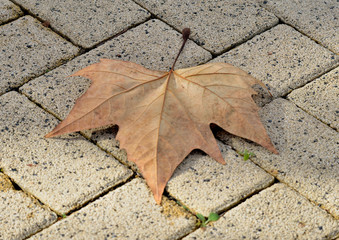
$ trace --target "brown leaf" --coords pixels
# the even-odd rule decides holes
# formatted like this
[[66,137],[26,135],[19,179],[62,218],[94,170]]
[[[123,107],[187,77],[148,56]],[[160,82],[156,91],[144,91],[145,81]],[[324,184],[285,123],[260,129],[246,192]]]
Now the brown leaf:
[[92,79],[92,84],[86,93],[79,98],[67,118],[62,122],[51,132],[45,137],[51,137],[76,131],[116,124],[120,127],[117,138],[120,142],[120,147],[126,150],[128,159],[136,163],[152,191],[157,203],[161,203],[161,197],[166,184],[176,168],[193,149],[201,149],[221,164],[225,164],[210,127],[212,122],[230,133],[253,141],[263,146],[272,152],[277,153],[260,121],[257,107],[251,96],[257,93],[250,87],[256,84],[264,85],[240,69],[225,63],[211,63],[199,66],[167,72],[149,70],[140,65],[130,62],[115,60],[102,59],[100,63],[90,65],[71,76],[82,76]]

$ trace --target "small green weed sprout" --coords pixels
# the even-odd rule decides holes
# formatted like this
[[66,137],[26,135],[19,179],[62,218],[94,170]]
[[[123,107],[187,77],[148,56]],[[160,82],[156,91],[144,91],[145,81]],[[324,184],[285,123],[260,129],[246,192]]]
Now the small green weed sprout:
[[201,222],[200,226],[204,228],[209,222],[217,221],[220,217],[217,213],[211,212],[208,217],[207,220],[202,214],[198,213],[196,215],[199,219]]
[[244,161],[246,161],[250,158],[255,156],[256,155],[252,152],[248,152],[248,151],[246,148],[243,152],[239,152],[240,155],[243,156]]
[[190,212],[190,209],[179,201],[177,199],[176,202],[178,204],[185,209],[185,210]]

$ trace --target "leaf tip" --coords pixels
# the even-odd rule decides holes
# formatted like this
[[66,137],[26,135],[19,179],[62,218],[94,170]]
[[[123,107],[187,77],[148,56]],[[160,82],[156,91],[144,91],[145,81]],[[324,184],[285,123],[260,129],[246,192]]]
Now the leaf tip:
[[162,198],[162,194],[158,195],[154,195],[155,202],[159,205],[161,205]]
[[54,131],[52,131],[50,132],[43,137],[45,138],[50,138],[55,136],[55,135]]
[[279,155],[279,153],[275,147],[274,148],[273,144],[268,145],[270,146],[265,146],[268,150],[277,155]]
[[52,137],[51,131],[50,133],[46,134],[44,137],[44,138],[48,138]]

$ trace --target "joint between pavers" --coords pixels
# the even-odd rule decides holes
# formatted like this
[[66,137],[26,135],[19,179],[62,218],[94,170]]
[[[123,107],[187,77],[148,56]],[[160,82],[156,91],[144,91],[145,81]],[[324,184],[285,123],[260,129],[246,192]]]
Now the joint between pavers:
[[[15,91],[24,96],[31,102],[36,105],[36,106],[40,108],[60,121],[62,121],[62,120],[59,116],[55,114],[51,111],[50,111],[46,108],[45,108],[39,103],[35,101],[27,94],[24,93],[26,92],[21,91],[20,88],[21,86],[16,88],[11,90],[11,91]],[[27,82],[23,84],[23,85],[27,83]]]
[[67,216],[66,217],[82,209],[88,205],[94,202],[108,194],[109,192],[113,191],[126,184],[137,178],[139,178],[138,177],[134,171],[132,175],[124,181],[121,182],[114,186],[109,188],[97,195],[85,202],[83,202],[81,206],[74,207],[73,209],[67,212],[61,214],[55,211],[51,210],[51,211],[56,212],[54,213],[58,215],[58,220],[55,222],[58,222],[63,219],[64,216]]
[[131,25],[128,27],[124,29],[118,33],[103,40],[98,43],[97,43],[90,48],[86,48],[84,49],[85,51],[84,53],[88,52],[103,45],[109,41],[110,41],[119,36],[134,28],[138,27],[138,26],[143,24],[147,22],[148,21],[153,19],[151,14],[151,16],[145,19],[144,21],[136,23],[136,24]]
[[[296,106],[298,108],[299,108],[306,113],[312,117],[316,119],[321,122],[321,123],[334,130],[337,131],[336,129],[329,125],[331,124],[324,122],[324,120],[313,114],[309,111],[301,106],[299,106],[290,99],[287,98],[287,96],[285,96],[284,99],[290,102]],[[320,78],[322,76],[321,74]]]
[[285,22],[284,20],[279,17],[275,15],[279,20],[279,23],[280,21],[282,25],[283,24],[287,25],[292,28],[296,31],[305,36],[316,43],[317,44],[321,46],[329,51],[334,54],[339,55],[338,53],[337,53],[332,49],[326,46],[319,41],[315,39],[311,36],[307,34],[303,31],[294,26],[290,23],[289,22]]
[[26,15],[22,15],[16,18],[10,19],[7,21],[2,22],[0,25],[0,27],[5,26],[3,25],[9,24],[15,21],[21,17],[25,16]]
[[[243,203],[254,196],[259,194],[261,192],[272,186],[277,183],[276,180],[277,180],[275,177],[274,181],[264,188],[260,189],[259,189],[255,191],[249,195],[243,198],[237,202],[234,203],[222,211],[217,214],[220,216],[219,220],[229,211],[237,207],[241,204]],[[192,231],[181,238],[177,239],[179,240],[183,239],[187,236],[196,231],[200,229],[200,227],[196,226],[196,228]],[[197,214],[192,211],[190,211],[194,217],[198,219],[196,215]],[[213,221],[212,225],[214,223]]]
[[[291,90],[287,93],[285,95],[281,96],[282,98],[286,99],[286,98],[292,91],[303,88],[304,86],[321,77],[324,75],[328,74],[330,72],[339,66],[339,57],[337,61],[337,62],[332,66],[327,69],[324,72],[320,73],[314,77],[312,78],[307,82],[304,85],[296,87],[295,88]],[[305,112],[307,112],[306,110]],[[328,125],[327,123],[326,125]]]
[[214,53],[206,49],[202,46],[197,43],[198,45],[208,51],[212,54],[212,59],[208,60],[211,61],[227,52],[231,51],[232,50],[249,41],[250,41],[257,36],[266,32],[272,29],[281,23],[279,22],[281,21],[277,21],[277,22],[270,26],[269,26],[261,31],[261,32],[254,33],[253,35],[247,37],[240,41],[230,45],[229,47],[225,49],[220,52],[216,53]]
[[[40,17],[36,15],[31,11],[30,10],[25,8],[19,3],[15,0],[11,0],[12,2],[18,6],[22,10],[24,14],[23,16],[25,16],[29,15],[34,18],[38,20],[41,24],[45,22],[45,20]],[[66,40],[67,41],[71,43],[75,46],[81,49],[83,48],[80,46],[79,46],[73,42],[66,36],[65,36],[61,33],[53,28],[52,26],[47,26],[49,27],[44,27],[47,28],[51,31],[55,33]]]
[[316,202],[308,198],[308,197],[301,193],[296,189],[292,186],[290,185],[286,182],[278,179],[280,183],[284,184],[285,185],[295,192],[296,193],[309,201],[314,207],[319,208],[323,210],[331,217],[335,220],[339,220],[339,217],[337,218],[330,213],[330,211],[323,207],[323,204],[319,203]]

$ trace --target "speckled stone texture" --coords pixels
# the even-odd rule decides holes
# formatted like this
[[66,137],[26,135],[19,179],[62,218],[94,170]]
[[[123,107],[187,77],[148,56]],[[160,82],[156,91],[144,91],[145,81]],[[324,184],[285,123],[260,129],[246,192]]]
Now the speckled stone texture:
[[[30,98],[39,103],[45,108],[57,115],[60,119],[64,119],[74,105],[76,99],[89,87],[90,81],[82,77],[76,77],[66,78],[71,74],[91,64],[98,62],[100,58],[121,59],[127,61],[132,61],[140,64],[148,68],[159,70],[169,70],[177,54],[182,43],[182,36],[167,25],[158,20],[151,20],[127,32],[97,48],[42,76],[24,85],[20,90]],[[198,46],[193,42],[189,40],[178,60],[176,67],[181,68],[193,66],[207,61],[211,59],[211,54],[207,51]],[[94,133],[92,137],[102,147],[108,150],[121,160],[127,162],[125,153],[117,148],[118,144],[114,139],[116,128],[115,130],[109,129]],[[127,163],[136,166],[129,162]]]
[[338,21],[339,5],[337,0],[307,0],[309,1],[301,0],[260,0],[261,5],[271,11],[285,22],[293,26],[303,33],[309,36],[328,48],[337,53],[339,53],[339,28]]
[[24,14],[23,13],[19,7],[8,0],[1,0],[0,5],[0,24],[2,24],[9,21],[17,18]]
[[297,89],[293,91],[288,95],[288,99],[294,102],[298,106],[310,114],[314,116],[324,122],[328,124],[333,128],[339,130],[339,110],[338,106],[339,92],[339,68],[337,68],[324,75],[301,88]]
[[0,50],[1,54],[0,63],[0,95],[8,91],[13,88],[18,87],[27,81],[46,72],[49,68],[54,68],[61,64],[64,60],[68,60],[72,58],[77,54],[79,49],[74,46],[70,43],[66,41],[56,34],[48,29],[43,27],[41,23],[30,16],[25,16],[0,27]]
[[67,0],[37,0],[33,1],[29,0],[16,0],[16,2],[33,13],[34,14],[45,21],[49,21],[52,28],[69,38],[75,44],[84,48],[90,48],[103,41],[137,24],[146,20],[150,15],[147,11],[140,7],[131,0],[103,0],[89,1]]
[[57,125],[58,121],[52,116],[36,106],[25,97],[15,92],[10,92],[0,96],[0,144],[1,154],[0,165],[6,175],[10,177],[26,192],[33,195],[56,212],[61,215],[81,206],[114,186],[127,180],[133,173],[113,158],[88,141],[77,134],[69,135],[63,137],[47,139],[43,136],[50,131]]
[[163,20],[180,31],[186,27],[191,28],[192,33],[191,38],[201,46],[214,53],[220,53],[237,44],[238,44],[271,27],[278,23],[278,19],[272,14],[261,7],[255,1],[235,0],[223,1],[225,0],[217,0],[195,1],[187,0],[175,1],[171,0],[167,1],[149,0],[135,0],[137,2]]
[[[335,66],[339,64],[339,57],[316,43],[287,25],[281,24],[264,33],[256,36],[251,40],[228,52],[214,59],[213,62],[226,62],[234,65],[248,72],[255,77],[265,83],[271,93],[275,97],[283,96],[296,88],[302,86]],[[270,98],[266,90],[261,92],[266,97],[261,100],[267,102]]]
[[276,184],[271,187],[250,198],[243,203],[227,212],[224,216],[211,226],[209,226],[205,229],[200,229],[184,238],[186,240],[204,240],[227,239],[232,240],[247,239],[333,239],[339,232],[339,224],[329,215],[323,210],[315,206],[305,198],[283,184]]
[[270,103],[260,110],[260,115],[263,122],[273,143],[279,152],[279,155],[273,155],[262,147],[236,137],[231,137],[222,132],[218,134],[221,139],[240,151],[247,149],[257,156],[250,159],[254,162],[281,181],[287,184],[309,199],[328,211],[335,217],[339,219],[339,204],[338,200],[339,188],[338,182],[339,178],[338,146],[339,133],[309,115],[289,101],[279,98]]
[[242,157],[230,148],[219,142],[219,146],[227,165],[222,165],[210,157],[198,152],[189,155],[178,168],[168,183],[167,188],[168,193],[178,200],[192,211],[208,216],[210,212],[221,212],[231,207],[255,192],[267,187],[274,182],[274,178],[258,167],[250,161],[244,161]]
[[[5,191],[1,191],[1,184],[0,187],[0,239],[23,239],[52,224],[57,219],[57,215],[42,205],[36,200],[24,193],[24,192],[15,190],[10,188]],[[1,183],[1,178],[2,178],[0,173],[0,185]]]
[[140,179],[135,179],[92,203],[66,218],[32,237],[30,240],[37,239],[68,239],[72,238],[77,239],[124,239],[128,240],[139,239],[177,239],[191,232],[195,227],[196,221],[194,217],[178,207],[170,201],[165,199],[162,207],[156,204],[151,193],[147,187],[145,182]]

